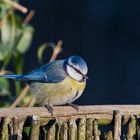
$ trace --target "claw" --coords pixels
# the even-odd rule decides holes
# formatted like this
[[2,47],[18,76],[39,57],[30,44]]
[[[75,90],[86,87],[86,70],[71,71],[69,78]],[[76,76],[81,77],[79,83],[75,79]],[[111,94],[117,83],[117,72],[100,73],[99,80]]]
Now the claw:
[[53,112],[54,110],[52,106],[51,105],[45,104],[44,107],[47,108],[48,112],[52,114],[50,115],[53,116]]
[[70,103],[66,104],[74,108],[74,110],[75,108],[78,113],[79,111],[79,106],[75,104]]

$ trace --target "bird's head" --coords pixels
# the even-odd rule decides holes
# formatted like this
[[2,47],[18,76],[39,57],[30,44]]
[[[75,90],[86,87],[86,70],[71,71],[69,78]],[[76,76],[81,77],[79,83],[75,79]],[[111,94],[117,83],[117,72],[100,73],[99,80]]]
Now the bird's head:
[[65,62],[67,74],[74,79],[78,81],[82,81],[81,82],[86,80],[87,79],[89,78],[86,76],[88,69],[86,62],[80,57],[78,56],[72,56],[68,58],[68,60],[67,58]]

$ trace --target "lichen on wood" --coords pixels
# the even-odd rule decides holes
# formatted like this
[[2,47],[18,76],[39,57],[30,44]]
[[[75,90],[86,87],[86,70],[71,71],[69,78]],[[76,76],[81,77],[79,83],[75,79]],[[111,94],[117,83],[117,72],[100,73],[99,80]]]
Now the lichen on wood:
[[94,140],[100,140],[100,137],[101,133],[99,129],[98,128],[98,121],[96,120],[94,120],[93,125],[93,130]]
[[60,130],[60,140],[68,140],[68,124],[66,122],[62,122]]
[[13,136],[17,137],[14,139],[21,140],[22,140],[23,136],[22,135],[23,128],[26,118],[27,117],[19,118],[15,117],[11,120],[13,120]]
[[93,134],[93,119],[92,118],[88,118],[86,121],[86,140],[92,140]]
[[130,121],[128,125],[128,131],[127,140],[135,140],[136,138],[136,117],[135,116],[131,116],[130,119]]
[[11,119],[8,117],[3,117],[5,118],[1,118],[2,125],[1,134],[1,140],[8,140],[9,138],[8,124],[10,123]]
[[77,131],[78,135],[78,140],[85,140],[86,136],[85,138],[86,134],[86,119],[84,118],[80,118],[78,121],[78,133]]
[[114,116],[115,114],[114,119],[114,140],[120,140],[121,134],[121,115],[119,110],[115,111],[114,112]]
[[40,118],[38,116],[34,115],[32,116],[31,129],[30,136],[30,140],[38,140],[39,138],[39,134],[40,128],[39,130],[40,126],[40,121],[39,120]]
[[69,126],[68,133],[69,140],[77,140],[77,129],[76,120],[72,118],[68,121],[68,128]]
[[[50,140],[55,140],[56,136],[55,133],[56,135],[56,125],[55,124],[57,123],[54,123],[50,128],[47,133],[47,139]],[[45,138],[43,139],[45,140]]]
[[104,139],[107,140],[113,140],[113,138],[112,131],[110,130],[104,133]]

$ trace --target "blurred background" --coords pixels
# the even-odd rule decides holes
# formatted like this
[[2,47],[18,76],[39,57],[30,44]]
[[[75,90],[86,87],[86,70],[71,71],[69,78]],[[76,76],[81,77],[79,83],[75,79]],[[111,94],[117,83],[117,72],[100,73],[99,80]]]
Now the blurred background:
[[[57,44],[58,40],[63,40],[63,46],[62,44],[63,51],[58,55],[57,59],[62,59],[66,58],[71,55],[79,55],[84,58],[87,63],[89,68],[89,72],[88,74],[89,78],[86,89],[84,93],[75,103],[83,105],[86,104],[140,104],[140,47],[140,1],[136,0],[137,1],[124,0],[120,1],[114,0],[110,0],[106,1],[100,0],[97,1],[93,0],[73,0],[69,1],[59,0],[44,0],[40,1],[26,0],[20,0],[20,4],[28,8],[28,10],[35,10],[35,15],[29,24],[34,27],[34,31],[33,40],[28,50],[24,55],[24,59],[23,72],[26,73],[39,66],[37,58],[37,50],[39,46],[45,42],[52,42]],[[43,58],[43,64],[49,61],[51,54],[51,50],[47,49],[44,53]],[[14,71],[12,64],[8,64],[8,70]],[[26,16],[17,10],[17,13],[24,18]]]

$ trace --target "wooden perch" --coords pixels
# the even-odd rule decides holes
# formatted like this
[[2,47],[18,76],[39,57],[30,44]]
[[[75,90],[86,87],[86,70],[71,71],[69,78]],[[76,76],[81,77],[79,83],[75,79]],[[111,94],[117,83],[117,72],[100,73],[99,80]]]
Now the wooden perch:
[[[47,140],[45,139],[52,140],[59,139],[68,140],[66,139],[73,140],[92,140],[90,139],[98,140],[102,139],[109,140],[117,140],[122,139],[135,140],[140,138],[140,127],[139,123],[140,117],[140,105],[97,105],[93,106],[79,106],[79,113],[73,108],[69,106],[60,106],[54,107],[53,117],[51,115],[46,108],[42,107],[15,108],[1,108],[0,111],[0,139],[4,140],[8,140],[9,138],[14,139],[15,137],[19,140],[25,139],[27,138],[33,140]],[[112,125],[113,126],[111,130],[106,130],[102,133],[102,128],[99,126],[106,126]],[[122,125],[127,125],[127,132],[124,133]]]
[[[92,105],[90,106],[79,106],[79,112],[78,112],[73,108],[69,106],[60,106],[54,107],[53,117],[60,117],[68,119],[69,117],[74,116],[82,117],[86,115],[88,118],[92,116],[93,117],[100,120],[104,119],[108,121],[111,121],[113,117],[113,111],[118,110],[119,110],[120,114],[125,116],[136,115],[140,115],[140,105],[98,105],[92,106]],[[30,116],[35,115],[41,117],[52,117],[50,113],[48,112],[46,108],[42,107],[31,107],[29,108],[1,108],[0,111],[0,117],[6,116],[11,117],[16,117],[14,116],[21,117]]]

